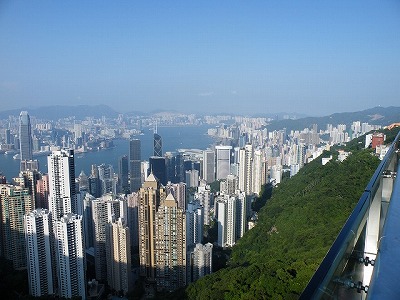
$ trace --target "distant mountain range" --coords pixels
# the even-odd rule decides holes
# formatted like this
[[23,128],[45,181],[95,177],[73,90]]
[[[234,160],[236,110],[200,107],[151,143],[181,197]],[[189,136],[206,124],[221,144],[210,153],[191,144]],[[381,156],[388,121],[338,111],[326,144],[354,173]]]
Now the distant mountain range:
[[60,105],[53,106],[48,106],[36,108],[24,108],[4,111],[0,112],[0,118],[4,119],[11,115],[18,116],[22,110],[27,110],[30,116],[34,116],[39,119],[48,119],[55,120],[69,117],[74,116],[78,119],[83,119],[86,117],[92,117],[99,118],[103,116],[110,118],[114,118],[118,116],[119,113],[110,107],[106,105],[97,105],[93,106],[85,105],[74,106]]
[[[267,126],[268,130],[278,130],[284,128],[288,130],[300,130],[304,128],[311,128],[312,124],[317,124],[319,129],[324,129],[328,123],[335,126],[339,124],[345,124],[349,126],[354,121],[366,122],[377,125],[387,125],[396,122],[400,122],[400,107],[379,107],[381,106],[365,110],[356,112],[335,113],[331,115],[322,117],[309,117],[299,118],[294,120],[290,119],[273,121]],[[24,108],[4,111],[0,111],[0,119],[6,119],[9,115],[18,116],[22,110],[27,110],[30,115],[40,119],[48,119],[55,120],[74,116],[77,119],[83,119],[87,117],[101,118],[103,116],[110,118],[115,118],[121,113],[106,105],[95,105],[91,106],[87,105],[72,106],[62,105],[55,105],[36,108]],[[141,115],[139,116],[159,114],[163,111],[156,111],[148,113],[134,111],[123,114],[130,116]],[[262,116],[267,117],[275,114],[265,114],[257,113],[258,117]],[[280,113],[279,116],[285,115],[284,113]],[[295,115],[293,114],[285,114],[288,115]]]
[[313,124],[317,124],[319,129],[325,129],[327,124],[331,124],[335,126],[339,124],[345,124],[349,127],[353,121],[359,121],[362,123],[368,123],[374,125],[380,125],[385,126],[395,122],[400,122],[400,107],[381,107],[376,107],[361,111],[355,112],[335,113],[331,115],[322,117],[309,117],[293,120],[283,120],[273,121],[267,126],[268,130],[278,130],[284,128],[288,130],[300,130],[304,128],[311,128]]

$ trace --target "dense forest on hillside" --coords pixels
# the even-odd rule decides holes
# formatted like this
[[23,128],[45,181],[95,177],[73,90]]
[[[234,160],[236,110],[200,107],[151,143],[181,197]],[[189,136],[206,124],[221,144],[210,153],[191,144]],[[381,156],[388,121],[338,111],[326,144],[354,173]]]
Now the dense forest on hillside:
[[[186,298],[194,299],[297,299],[333,242],[359,198],[380,161],[372,154],[371,150],[354,151],[344,162],[339,162],[334,159],[323,167],[321,163],[321,157],[313,161],[300,170],[298,174],[273,190],[273,194],[264,207],[260,210],[257,226],[245,234],[233,248],[228,267],[203,278],[192,284],[186,290]],[[324,152],[324,157],[337,154],[333,152]]]

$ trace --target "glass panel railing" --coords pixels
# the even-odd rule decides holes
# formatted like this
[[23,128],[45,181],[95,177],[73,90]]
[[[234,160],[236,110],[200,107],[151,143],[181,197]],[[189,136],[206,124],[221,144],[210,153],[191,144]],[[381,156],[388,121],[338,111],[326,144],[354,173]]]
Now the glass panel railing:
[[387,213],[391,210],[389,205],[394,185],[394,181],[398,163],[400,132],[386,155],[376,170],[355,208],[319,267],[300,297],[300,299],[366,299],[377,256],[379,244],[383,231]]

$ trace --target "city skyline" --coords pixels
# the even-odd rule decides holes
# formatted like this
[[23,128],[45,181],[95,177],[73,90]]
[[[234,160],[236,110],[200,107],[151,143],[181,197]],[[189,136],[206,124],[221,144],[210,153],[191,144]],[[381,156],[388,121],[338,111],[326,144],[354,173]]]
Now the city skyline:
[[327,115],[334,112],[355,111],[377,106],[396,106],[400,95],[398,81],[400,70],[399,10],[400,4],[396,1],[375,2],[371,1],[340,1],[323,3],[311,1],[296,3],[265,2],[245,3],[238,2],[172,3],[103,3],[71,1],[67,3],[44,1],[39,4],[19,1],[4,1],[0,6],[0,63],[2,67],[0,74],[0,96],[4,110],[31,105],[37,107],[53,104],[111,104],[118,111],[153,111],[161,108],[176,111],[241,113],[278,112],[299,113],[310,115]]

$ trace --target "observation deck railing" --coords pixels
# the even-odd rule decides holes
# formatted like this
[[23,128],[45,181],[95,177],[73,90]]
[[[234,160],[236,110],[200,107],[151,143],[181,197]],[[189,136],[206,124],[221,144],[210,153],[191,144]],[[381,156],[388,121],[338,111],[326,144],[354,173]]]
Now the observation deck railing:
[[400,170],[399,158],[400,154],[400,131],[386,155],[379,165],[353,211],[330,249],[301,295],[299,299],[400,299],[400,176],[396,176]]

